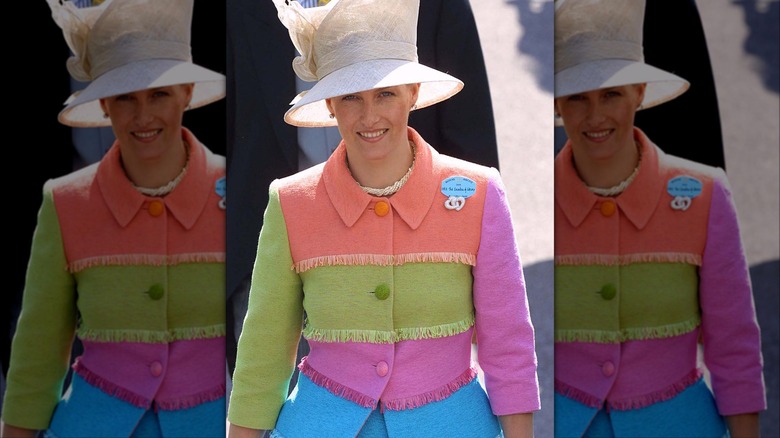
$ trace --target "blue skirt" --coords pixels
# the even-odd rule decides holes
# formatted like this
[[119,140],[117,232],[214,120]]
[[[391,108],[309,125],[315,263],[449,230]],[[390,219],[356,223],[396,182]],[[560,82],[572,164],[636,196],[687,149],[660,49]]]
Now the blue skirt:
[[335,395],[311,382],[307,377],[301,374],[296,387],[282,407],[276,426],[271,436],[277,438],[319,437],[370,438],[452,436],[495,438],[503,436],[497,418],[491,411],[487,396],[476,378],[443,400],[429,403],[417,408],[402,410],[386,410],[382,412],[375,408],[361,406]]
[[673,438],[677,437],[716,438],[728,436],[724,420],[718,413],[713,396],[703,380],[699,380],[671,399],[638,409],[628,410],[609,410],[589,407],[557,393],[555,395],[555,436],[559,438],[591,437],[596,438],[633,437],[649,438],[654,437]]
[[48,438],[83,437],[135,437],[139,438],[176,437],[225,437],[225,397],[187,409],[171,411],[144,409],[112,396],[91,385],[74,373],[70,387],[56,407],[49,428],[43,435]]

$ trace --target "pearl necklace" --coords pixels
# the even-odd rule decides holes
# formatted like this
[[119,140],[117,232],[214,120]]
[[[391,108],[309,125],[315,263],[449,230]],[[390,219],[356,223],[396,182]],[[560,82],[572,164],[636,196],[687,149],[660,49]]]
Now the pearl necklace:
[[383,188],[377,188],[367,187],[362,185],[356,181],[359,187],[366,193],[373,196],[382,197],[389,196],[399,191],[409,178],[413,170],[416,159],[416,150],[414,145],[411,141],[410,144],[413,155],[413,159],[411,164],[406,173],[397,181],[391,185]]
[[634,180],[638,173],[642,158],[640,145],[636,142],[635,142],[638,152],[638,156],[637,165],[629,176],[618,184],[614,186],[607,188],[592,187],[590,186],[587,187],[589,191],[599,196],[615,196],[623,192],[630,184]]
[[134,184],[134,188],[142,194],[152,197],[162,197],[170,193],[181,181],[186,173],[189,162],[189,145],[185,142],[186,158],[185,165],[177,176],[173,180],[162,186],[154,188],[149,188],[138,186]]

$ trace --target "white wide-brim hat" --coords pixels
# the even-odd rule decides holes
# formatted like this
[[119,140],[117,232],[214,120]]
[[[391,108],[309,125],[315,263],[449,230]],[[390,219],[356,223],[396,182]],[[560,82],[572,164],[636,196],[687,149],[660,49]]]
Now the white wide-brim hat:
[[[646,109],[674,99],[686,91],[690,85],[688,81],[674,74],[648,64],[644,62],[642,40],[645,0],[555,0],[555,98],[606,88],[645,83],[646,87],[643,101],[638,109]],[[556,116],[556,125],[562,125],[562,120]]]
[[445,100],[459,92],[464,86],[463,82],[450,75],[421,64],[417,60],[416,31],[420,0],[333,0],[325,6],[305,9],[295,1],[274,0],[279,11],[279,18],[289,30],[291,38],[300,55],[292,62],[295,73],[304,81],[318,81],[311,89],[300,94],[291,102],[293,106],[284,114],[284,120],[290,124],[303,127],[337,126],[337,122],[330,114],[325,102],[328,98],[380,88],[420,83],[420,89],[414,109],[420,109]]
[[67,62],[68,71],[74,79],[89,83],[86,87],[70,96],[65,103],[66,107],[59,113],[58,120],[63,124],[76,127],[93,127],[110,126],[111,122],[100,107],[100,99],[147,89],[193,83],[193,95],[187,109],[198,108],[225,97],[225,76],[191,62],[190,29],[192,16],[193,0],[106,0],[98,6],[79,8],[67,1],[60,4],[60,0],[48,0],[54,20],[61,28],[73,55]]

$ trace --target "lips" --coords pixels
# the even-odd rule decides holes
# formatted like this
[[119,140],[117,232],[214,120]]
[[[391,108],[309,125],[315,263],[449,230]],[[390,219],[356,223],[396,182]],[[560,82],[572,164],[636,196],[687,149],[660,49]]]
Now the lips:
[[154,137],[159,134],[163,130],[161,129],[157,129],[155,130],[138,131],[134,131],[133,130],[132,135],[140,140],[148,140]]
[[598,142],[604,140],[614,132],[614,129],[603,129],[605,130],[593,131],[587,131],[582,134],[587,138],[592,141]]
[[388,131],[388,129],[381,129],[383,130],[368,131],[362,132],[358,132],[358,135],[364,138],[368,139],[372,139],[380,137]]

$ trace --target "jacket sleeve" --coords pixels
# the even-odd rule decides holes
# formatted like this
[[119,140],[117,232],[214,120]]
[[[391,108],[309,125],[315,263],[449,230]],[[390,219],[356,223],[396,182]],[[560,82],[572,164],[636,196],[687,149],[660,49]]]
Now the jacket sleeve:
[[11,360],[7,380],[7,388],[3,404],[3,420],[7,423],[19,427],[34,429],[46,429],[62,393],[63,382],[68,370],[70,354],[75,332],[77,317],[75,280],[68,271],[58,219],[51,190],[47,185],[44,189],[43,200],[33,238],[22,302],[22,307],[12,345]]
[[302,290],[300,277],[292,270],[293,264],[286,227],[277,189],[272,185],[257,248],[257,255],[254,266],[248,308],[239,342],[228,415],[228,420],[234,424],[255,429],[273,429],[281,407],[285,400],[296,357],[296,347],[301,333],[303,320]]
[[532,412],[540,409],[539,387],[536,369],[537,365],[534,342],[534,330],[530,317],[523,274],[510,211],[506,198],[503,185],[497,171],[493,170],[494,175],[488,186],[483,215],[481,236],[476,265],[473,270],[474,280],[474,298],[479,365],[484,372],[486,387],[493,413],[497,415]]
[[731,196],[726,175],[722,173],[714,182],[707,236],[700,272],[700,298],[705,362],[711,374],[713,390],[719,411],[723,415],[758,412],[766,408],[765,392],[763,380],[760,333],[756,317],[748,268],[740,238],[737,215]]

